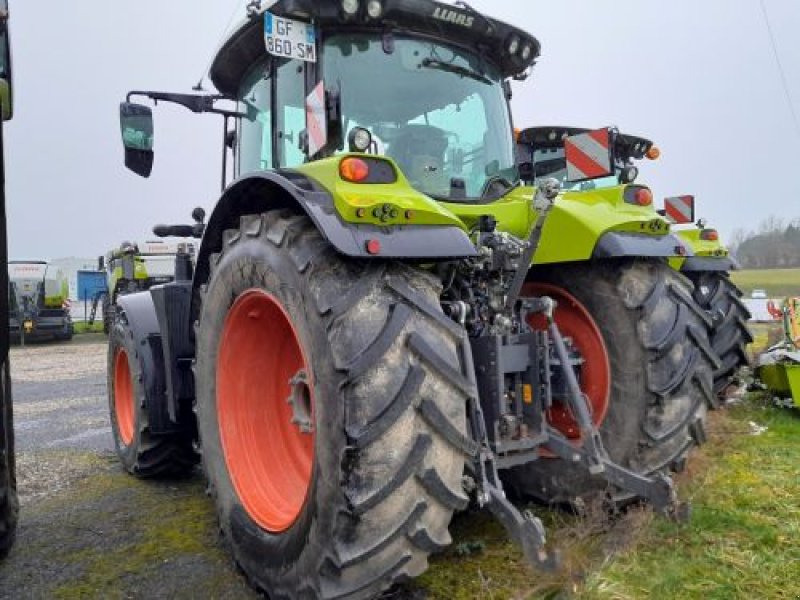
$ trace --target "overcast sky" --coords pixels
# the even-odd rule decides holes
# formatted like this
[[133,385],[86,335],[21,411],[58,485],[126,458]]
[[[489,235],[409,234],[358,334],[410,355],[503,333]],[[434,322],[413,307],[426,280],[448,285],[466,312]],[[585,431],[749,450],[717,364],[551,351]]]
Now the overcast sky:
[[[192,206],[212,208],[219,193],[222,122],[217,116],[196,116],[178,107],[162,104],[156,110],[156,165],[149,181],[124,170],[118,122],[118,104],[130,88],[189,91],[206,69],[234,13],[238,20],[244,16],[243,0],[74,0],[70,2],[10,1],[17,114],[6,130],[9,237],[11,258],[97,257],[124,239],[145,240],[154,222],[188,222]],[[694,192],[702,215],[727,235],[737,228],[753,228],[768,214],[800,218],[800,134],[793,123],[758,0],[672,0],[666,3],[637,0],[470,0],[474,7],[528,30],[542,41],[542,56],[530,80],[515,85],[514,109],[516,125],[559,124],[597,127],[611,124],[655,140],[662,150],[661,160],[643,166],[640,181],[650,184],[657,197]],[[795,111],[800,114],[800,1],[765,0]]]

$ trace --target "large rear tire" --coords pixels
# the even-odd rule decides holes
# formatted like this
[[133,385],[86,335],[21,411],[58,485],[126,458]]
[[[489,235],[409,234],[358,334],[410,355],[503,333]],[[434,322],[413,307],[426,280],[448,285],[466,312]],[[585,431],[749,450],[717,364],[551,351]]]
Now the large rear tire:
[[254,586],[275,598],[372,598],[395,583],[424,572],[429,554],[451,543],[448,527],[453,512],[468,505],[461,483],[467,458],[477,449],[467,436],[466,398],[476,390],[461,368],[466,334],[443,315],[438,302],[440,283],[426,273],[403,265],[348,260],[335,253],[307,218],[277,211],[242,217],[240,229],[225,232],[222,252],[211,257],[211,277],[204,291],[197,330],[197,415],[204,463],[223,533],[236,560]]
[[730,279],[728,272],[699,272],[688,274],[695,286],[693,297],[698,305],[711,315],[713,322],[709,336],[712,346],[721,364],[714,372],[714,391],[717,396],[722,397],[729,386],[736,383],[736,376],[739,369],[750,364],[746,348],[753,340],[746,323],[752,315],[741,300],[742,292]]
[[112,432],[118,456],[125,470],[139,478],[150,478],[162,476],[179,476],[190,472],[199,461],[193,448],[191,436],[187,433],[154,435],[151,431],[142,374],[143,369],[142,358],[137,348],[124,311],[120,310],[111,326],[108,349],[108,395]]
[[[589,399],[604,444],[612,460],[638,473],[647,475],[681,470],[690,449],[705,440],[704,423],[706,410],[712,401],[711,372],[712,353],[706,337],[705,315],[692,303],[690,282],[657,260],[630,260],[622,262],[577,263],[532,269],[528,291],[531,295],[545,293],[554,297],[561,305],[556,312],[556,321],[569,336],[571,344],[585,362],[580,367],[580,384]],[[549,503],[574,504],[576,500],[607,493],[616,501],[628,501],[631,495],[609,487],[605,480],[550,456],[545,456],[536,461],[514,469],[506,475],[508,483],[517,493]],[[580,439],[573,422],[556,406],[550,417],[551,423],[569,438]]]
[[14,541],[18,516],[18,506],[16,486],[14,439],[12,411],[12,400],[9,367],[7,358],[0,368],[0,383],[2,387],[0,399],[0,559],[7,555]]

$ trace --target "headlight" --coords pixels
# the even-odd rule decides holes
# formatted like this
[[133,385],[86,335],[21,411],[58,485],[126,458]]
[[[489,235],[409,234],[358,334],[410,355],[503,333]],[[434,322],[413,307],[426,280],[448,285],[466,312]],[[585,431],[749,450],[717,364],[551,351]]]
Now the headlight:
[[359,6],[359,0],[342,0],[341,6],[344,13],[348,16],[354,16],[358,12]]
[[381,17],[383,10],[382,3],[378,0],[369,0],[367,7],[367,12],[368,16],[372,19],[377,19]]
[[520,45],[520,38],[516,35],[512,35],[509,39],[507,46],[507,50],[509,54],[516,54],[519,49]]
[[530,44],[526,44],[523,48],[521,52],[521,58],[525,61],[527,62],[531,57],[532,53],[532,48]]

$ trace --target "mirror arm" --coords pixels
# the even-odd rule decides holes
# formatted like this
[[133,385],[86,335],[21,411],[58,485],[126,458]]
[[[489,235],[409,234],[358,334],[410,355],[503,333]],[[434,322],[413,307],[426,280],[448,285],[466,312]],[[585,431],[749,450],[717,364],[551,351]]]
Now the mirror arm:
[[135,90],[129,92],[126,97],[126,101],[130,103],[132,96],[139,96],[146,97],[152,100],[157,104],[160,101],[175,103],[184,107],[195,113],[208,113],[219,114],[226,117],[231,117],[238,118],[246,115],[243,113],[216,108],[213,104],[218,100],[229,100],[231,99],[223,95],[203,95]]

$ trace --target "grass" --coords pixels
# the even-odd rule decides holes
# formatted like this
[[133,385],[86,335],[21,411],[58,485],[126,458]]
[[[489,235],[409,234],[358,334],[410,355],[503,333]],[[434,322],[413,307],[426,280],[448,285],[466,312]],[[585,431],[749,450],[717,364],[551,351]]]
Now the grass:
[[[800,598],[800,503],[800,475],[800,417],[796,412],[762,407],[755,403],[712,414],[710,425],[711,440],[703,450],[694,452],[686,474],[680,477],[680,494],[693,502],[692,522],[682,525],[668,522],[643,509],[632,510],[613,523],[597,512],[581,517],[546,511],[539,513],[547,523],[549,540],[563,552],[563,569],[554,573],[543,573],[526,566],[518,549],[509,542],[504,531],[490,517],[480,514],[458,518],[453,527],[454,544],[445,554],[432,559],[432,568],[412,585],[424,589],[429,599],[516,599],[585,598],[593,600],[663,599]],[[768,427],[760,436],[750,435],[750,420]],[[464,545],[481,550],[463,555]]]
[[800,268],[793,269],[755,269],[735,271],[731,273],[731,278],[745,293],[748,298],[753,289],[762,289],[766,290],[768,297],[775,298],[800,295]]
[[73,322],[73,330],[74,334],[95,333],[103,333],[103,324],[102,320],[100,321],[96,321],[91,325],[87,322],[81,321]]

